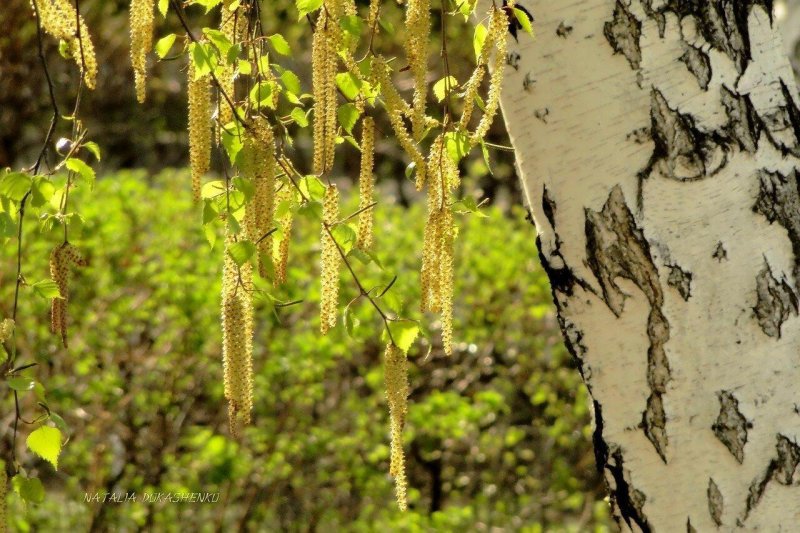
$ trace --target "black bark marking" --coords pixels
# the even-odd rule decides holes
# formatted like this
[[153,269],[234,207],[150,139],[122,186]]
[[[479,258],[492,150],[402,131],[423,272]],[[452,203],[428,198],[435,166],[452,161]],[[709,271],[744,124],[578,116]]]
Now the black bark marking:
[[601,286],[602,298],[611,311],[618,317],[622,314],[626,296],[616,282],[617,278],[628,279],[640,289],[650,304],[647,325],[647,334],[649,339],[647,380],[651,393],[647,401],[642,423],[645,434],[651,442],[662,460],[666,463],[666,449],[668,441],[665,425],[666,421],[662,398],[671,377],[669,364],[664,347],[670,336],[670,326],[662,310],[664,299],[657,269],[653,261],[649,245],[635,222],[633,215],[627,205],[621,188],[617,186],[612,190],[604,207],[600,213],[587,209],[585,227],[587,243],[587,263]]
[[724,260],[728,260],[727,251],[722,243],[723,242],[719,241],[716,246],[713,253],[712,252],[712,257],[721,263]]
[[718,487],[712,478],[709,478],[709,483],[707,491],[708,507],[711,518],[718,527],[722,525],[723,501],[723,497]]
[[711,64],[709,56],[703,51],[696,47],[688,44],[684,44],[685,52],[680,59],[686,65],[689,72],[693,74],[702,90],[707,91],[712,75]]
[[744,457],[744,448],[747,442],[748,432],[752,425],[739,410],[739,406],[738,399],[734,396],[732,392],[723,390],[718,392],[717,394],[720,405],[720,410],[717,418],[711,428],[719,441],[722,442],[739,463],[743,463]]
[[700,132],[691,116],[682,114],[670,107],[661,92],[654,88],[651,95],[651,108],[652,136],[655,146],[646,174],[650,174],[654,168],[659,170],[663,176],[683,181],[695,180],[714,175],[727,164],[727,144],[718,134]]
[[800,446],[784,435],[777,434],[776,457],[772,459],[762,475],[751,483],[744,516],[745,520],[761,500],[770,482],[774,481],[785,486],[800,486]]
[[722,51],[734,61],[741,74],[752,56],[747,19],[751,9],[755,5],[761,5],[772,18],[772,0],[723,0],[712,2],[705,0],[667,0],[656,10],[652,9],[653,0],[645,0],[644,4],[649,15],[655,17],[659,22],[663,37],[663,14],[669,11],[673,12],[681,19],[687,16],[694,16],[699,31],[706,41],[714,48]]
[[506,64],[512,67],[516,70],[519,70],[519,64],[521,60],[521,56],[517,51],[513,51],[506,54]]
[[741,149],[754,154],[758,148],[758,142],[763,126],[748,96],[742,96],[730,91],[727,87],[721,86],[721,101],[726,110],[726,115],[731,119],[725,129],[728,137],[737,142]]
[[696,529],[692,526],[691,521],[689,517],[687,517],[687,524],[686,522],[687,533],[696,533]]
[[545,108],[538,109],[534,112],[534,116],[541,121],[546,124],[548,123],[547,117],[549,116],[550,112],[549,108],[545,107]]
[[566,38],[573,32],[573,28],[571,25],[567,25],[563,20],[557,28],[556,33],[559,37]]
[[788,121],[794,132],[796,141],[794,147],[797,148],[800,140],[800,110],[794,100],[791,91],[782,78],[780,82],[782,91],[786,104],[784,109],[788,117]]
[[650,132],[650,128],[645,126],[637,129],[631,132],[626,136],[626,140],[631,140],[637,144],[644,144],[652,140]]
[[760,185],[758,196],[752,210],[766,217],[770,224],[777,221],[786,229],[793,244],[793,252],[797,257],[800,250],[800,189],[798,185],[798,177],[796,171],[789,176],[762,170],[758,174]]
[[692,273],[684,270],[679,265],[669,265],[670,271],[668,279],[668,284],[677,290],[683,299],[686,301],[691,297],[691,291]]
[[642,60],[640,45],[640,40],[642,29],[642,25],[623,3],[622,1],[617,0],[612,20],[604,24],[604,34],[608,42],[612,46],[616,53],[620,53],[625,56],[633,70],[638,70]]
[[624,520],[629,529],[633,529],[633,524],[637,525],[643,533],[649,533],[653,530],[643,510],[646,499],[645,494],[631,486],[626,475],[621,449],[615,445],[613,451],[603,436],[604,423],[602,413],[602,407],[597,401],[593,401],[594,417],[595,428],[593,434],[593,440],[595,455],[598,471],[602,474],[608,472],[615,483],[612,487],[608,481],[608,477],[604,476],[610,495],[610,501],[614,517],[622,530],[620,519]]
[[792,314],[797,315],[798,311],[798,300],[791,286],[783,276],[780,280],[775,278],[769,265],[765,258],[765,265],[756,277],[757,303],[753,309],[760,327],[767,336],[781,338],[781,326]]

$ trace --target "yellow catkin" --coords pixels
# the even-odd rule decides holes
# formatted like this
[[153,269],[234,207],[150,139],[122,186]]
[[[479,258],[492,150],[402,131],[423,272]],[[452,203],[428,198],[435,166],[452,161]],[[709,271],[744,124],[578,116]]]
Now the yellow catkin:
[[258,117],[251,121],[251,132],[246,136],[244,145],[245,161],[241,169],[244,176],[252,181],[254,194],[250,204],[246,207],[245,222],[245,232],[247,239],[256,245],[258,258],[259,272],[262,277],[267,277],[268,270],[266,262],[272,261],[272,237],[267,235],[274,225],[276,170],[275,148],[273,132],[268,122],[262,117]]
[[398,142],[403,150],[412,160],[416,167],[416,190],[422,190],[426,179],[426,163],[423,155],[406,128],[403,118],[404,114],[410,113],[410,108],[396,90],[390,78],[390,68],[382,58],[375,58],[372,63],[373,82],[380,85],[388,116]]
[[60,335],[64,347],[68,347],[67,338],[67,308],[69,296],[69,271],[71,266],[85,266],[86,262],[74,246],[69,243],[63,243],[52,250],[50,257],[50,273],[60,292],[60,298],[53,298],[51,304],[51,332]]
[[70,0],[33,0],[35,8],[39,15],[43,30],[57,39],[63,40],[67,46],[67,50],[72,56],[82,75],[85,86],[92,90],[96,88],[97,66],[95,51],[90,34],[82,16],[78,16]]
[[336,42],[337,38],[336,23],[327,9],[322,9],[317,19],[312,44],[312,86],[314,99],[313,128],[314,142],[313,173],[320,175],[329,171],[333,164],[335,147],[336,125],[336,88],[335,79],[337,68]]
[[223,269],[222,292],[222,311],[224,393],[229,405],[229,423],[231,434],[237,437],[241,432],[242,427],[250,423],[253,400],[253,363],[252,359],[253,345],[252,265],[248,262],[239,267],[228,252],[229,248],[235,241],[230,231],[226,237],[226,245]]
[[494,7],[486,38],[495,44],[495,52],[489,84],[489,89],[484,108],[484,113],[470,140],[471,144],[477,144],[486,136],[499,108],[501,88],[506,61],[507,35],[507,16],[503,10]]
[[373,239],[373,217],[374,207],[369,207],[373,203],[374,189],[374,175],[373,171],[374,157],[374,119],[370,117],[365,117],[362,123],[361,160],[359,183],[359,207],[361,211],[358,217],[357,246],[362,249],[366,249],[371,246]]
[[6,533],[7,529],[7,491],[8,479],[7,477],[5,461],[0,460],[0,533]]
[[335,328],[338,304],[339,282],[339,272],[342,259],[337,246],[331,237],[332,225],[337,221],[339,214],[339,193],[335,185],[329,185],[326,189],[323,202],[323,224],[321,240],[321,289],[320,304],[321,308],[320,321],[321,333],[326,335],[330,328]]
[[[236,101],[234,78],[234,67],[223,61],[217,70],[216,76],[219,83],[218,112],[220,127],[224,127],[233,121],[233,111],[228,100],[232,103]],[[240,43],[246,28],[246,20],[242,9],[231,10],[232,1],[226,0],[221,11],[220,30],[229,41],[234,44]]]
[[0,322],[0,342],[4,342],[10,339],[13,333],[14,329],[15,323],[13,319],[8,318]]
[[407,510],[407,482],[403,444],[403,432],[407,411],[407,402],[409,390],[407,359],[402,350],[390,342],[386,348],[384,361],[386,394],[389,411],[391,443],[390,454],[390,473],[395,479],[395,487],[397,503],[401,510]]
[[143,103],[146,98],[146,56],[152,48],[153,40],[154,12],[154,0],[131,0],[130,8],[131,60],[134,72],[136,94],[138,102]]
[[405,44],[407,59],[414,81],[413,111],[411,116],[413,138],[418,141],[424,136],[427,93],[428,87],[426,78],[427,74],[428,46],[430,35],[430,0],[409,0],[406,10],[406,40]]
[[[282,231],[282,237],[279,242],[275,242],[273,246],[274,279],[275,285],[280,285],[285,283],[287,279],[287,272],[289,251],[289,247],[291,239],[291,233],[293,222],[293,214],[291,209],[287,209],[285,215],[280,219],[280,223]],[[287,186],[279,192],[277,203],[291,202],[292,196],[292,192]]]
[[454,250],[455,230],[452,212],[448,206],[442,210],[438,221],[439,227],[440,250],[439,259],[439,296],[438,301],[440,308],[442,327],[442,335],[443,351],[448,355],[452,355],[453,331],[453,304],[454,282]]
[[211,153],[211,125],[210,82],[208,76],[195,80],[195,70],[194,63],[190,59],[188,74],[188,120],[190,160],[192,183],[192,189],[195,200],[199,200],[201,192],[201,178],[209,170]]

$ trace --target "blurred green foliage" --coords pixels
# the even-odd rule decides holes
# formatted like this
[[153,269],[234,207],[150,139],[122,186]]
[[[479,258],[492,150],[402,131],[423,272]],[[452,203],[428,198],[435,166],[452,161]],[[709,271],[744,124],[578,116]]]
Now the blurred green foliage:
[[[169,170],[156,175],[123,171],[99,179],[90,199],[80,189],[75,196],[85,218],[82,236],[70,235],[90,263],[73,275],[69,310],[70,350],[64,350],[47,330],[48,302],[26,289],[22,292],[18,336],[20,363],[37,360],[36,377],[46,386],[49,405],[67,421],[69,437],[57,471],[29,454],[24,467],[44,481],[48,493],[44,503],[26,508],[15,495],[10,497],[11,525],[17,531],[439,531],[504,529],[518,531],[607,531],[609,518],[591,448],[587,394],[562,343],[550,304],[549,286],[536,258],[534,233],[519,209],[508,218],[492,207],[487,218],[464,216],[458,240],[455,355],[442,356],[436,324],[411,351],[411,396],[406,435],[411,509],[404,514],[397,511],[388,475],[388,426],[381,362],[383,347],[374,313],[364,303],[352,306],[353,336],[340,325],[325,338],[318,335],[318,227],[301,219],[294,229],[288,286],[271,294],[280,301],[303,299],[301,304],[275,309],[269,296],[257,299],[255,419],[240,443],[228,438],[222,386],[218,316],[221,250],[209,248],[200,230],[200,209],[190,204],[187,172]],[[379,204],[376,213],[377,258],[382,265],[353,263],[366,286],[386,285],[396,273],[398,281],[383,299],[388,308],[405,304],[410,315],[418,317],[418,253],[424,218],[421,209]],[[61,233],[37,235],[36,221],[27,218],[23,269],[29,281],[46,278],[48,254]],[[171,491],[220,492],[219,503],[142,503],[143,494]],[[13,289],[14,247],[4,246],[0,258],[0,316],[8,316]],[[12,396],[3,394],[0,450],[6,456],[11,440]],[[137,503],[86,503],[84,494],[137,493]],[[343,273],[342,302],[357,295]],[[33,413],[35,397],[22,396],[22,409]]]

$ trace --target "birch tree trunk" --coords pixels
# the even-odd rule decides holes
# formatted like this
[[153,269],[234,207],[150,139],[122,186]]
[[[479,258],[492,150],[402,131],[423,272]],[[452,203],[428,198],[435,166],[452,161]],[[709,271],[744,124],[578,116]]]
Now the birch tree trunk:
[[535,17],[536,40],[523,35],[510,49],[502,105],[538,238],[541,259],[549,275],[566,343],[579,365],[593,402],[596,460],[607,481],[614,513],[622,529],[638,531],[800,531],[800,319],[797,314],[800,271],[800,112],[795,81],[768,0],[519,0]]

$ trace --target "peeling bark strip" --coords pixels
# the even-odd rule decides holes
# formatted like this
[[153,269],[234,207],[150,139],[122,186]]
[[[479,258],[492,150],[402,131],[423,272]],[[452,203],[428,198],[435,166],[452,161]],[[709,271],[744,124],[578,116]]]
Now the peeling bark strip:
[[759,173],[760,188],[753,211],[762,215],[771,223],[777,222],[787,230],[795,259],[795,266],[793,274],[795,279],[795,285],[796,289],[800,280],[800,190],[798,186],[798,179],[800,175],[796,170],[786,176],[776,172],[774,173],[763,170]]
[[746,520],[750,513],[760,502],[770,482],[775,481],[781,485],[788,486],[800,486],[800,446],[784,435],[777,434],[776,452],[777,456],[770,461],[762,477],[754,481],[750,486],[744,518]]
[[711,64],[709,56],[702,50],[690,44],[683,44],[686,51],[680,59],[697,80],[699,85],[704,91],[708,90],[712,75]]
[[643,416],[643,427],[646,435],[666,464],[666,448],[668,443],[663,398],[671,373],[664,346],[669,339],[669,324],[662,311],[664,300],[657,269],[652,259],[649,246],[641,231],[637,226],[632,213],[625,201],[622,189],[617,186],[611,192],[601,212],[597,213],[587,209],[585,226],[587,263],[600,284],[604,301],[617,317],[623,314],[625,295],[615,281],[620,277],[632,281],[644,294],[650,305],[647,326],[647,335],[649,340],[647,381],[651,392]]
[[748,430],[752,426],[739,410],[739,406],[738,399],[734,396],[732,392],[723,390],[717,394],[720,405],[720,410],[717,419],[711,428],[719,441],[723,443],[740,464],[744,462],[744,447],[747,442]]
[[605,24],[604,29],[604,35],[608,41],[617,53],[622,53],[627,59],[633,69],[638,70],[642,59],[639,43],[642,28],[641,24],[623,3],[621,0],[618,0],[614,11],[613,20]]
[[709,478],[709,483],[707,491],[708,505],[709,512],[714,523],[718,526],[722,526],[723,501],[723,497],[717,485],[712,478]]
[[781,326],[792,314],[797,315],[798,311],[798,300],[792,288],[784,277],[780,280],[775,278],[765,258],[765,265],[756,278],[757,304],[753,309],[759,325],[764,333],[770,337],[781,338]]

